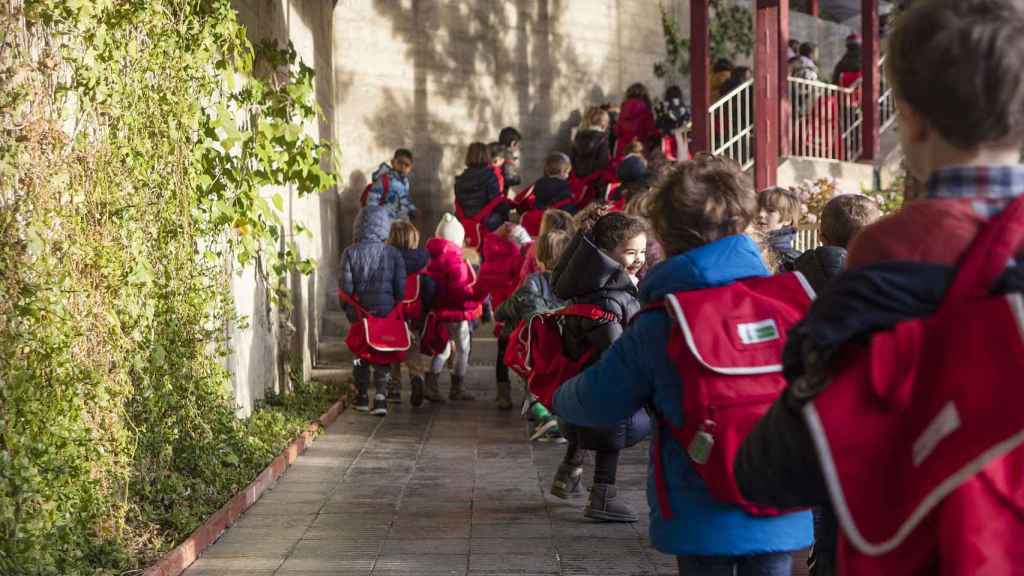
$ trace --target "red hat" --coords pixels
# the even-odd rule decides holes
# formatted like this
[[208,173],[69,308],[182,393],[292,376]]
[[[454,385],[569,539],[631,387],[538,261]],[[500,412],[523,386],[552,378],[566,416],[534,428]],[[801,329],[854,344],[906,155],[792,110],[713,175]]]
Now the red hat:
[[847,46],[858,45],[858,46],[862,44],[862,39],[860,35],[856,33],[851,33],[846,39]]

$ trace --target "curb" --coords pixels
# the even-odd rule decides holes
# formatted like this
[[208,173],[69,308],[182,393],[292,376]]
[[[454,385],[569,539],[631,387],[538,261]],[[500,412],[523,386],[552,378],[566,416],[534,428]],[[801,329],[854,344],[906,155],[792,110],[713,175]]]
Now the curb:
[[343,397],[328,408],[316,421],[310,423],[307,430],[289,444],[250,484],[237,494],[202,524],[182,543],[170,551],[144,572],[142,576],[180,576],[198,557],[206,548],[212,544],[250,508],[264,493],[312,443],[317,431],[327,428],[347,406],[347,397]]

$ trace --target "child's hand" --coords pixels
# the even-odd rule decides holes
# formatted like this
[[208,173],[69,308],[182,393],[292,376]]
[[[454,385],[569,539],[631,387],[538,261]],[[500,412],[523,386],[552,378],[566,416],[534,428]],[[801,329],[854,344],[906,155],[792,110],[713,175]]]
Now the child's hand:
[[520,225],[509,222],[505,222],[496,232],[500,235],[507,238],[519,247],[532,243],[533,241],[526,229]]

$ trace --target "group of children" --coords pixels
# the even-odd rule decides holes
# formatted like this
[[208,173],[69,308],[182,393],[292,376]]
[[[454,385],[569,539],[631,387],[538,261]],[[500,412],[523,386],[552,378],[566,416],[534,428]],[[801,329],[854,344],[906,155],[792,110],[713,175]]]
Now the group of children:
[[[499,345],[496,371],[498,407],[512,408],[511,385],[504,359],[514,327],[533,316],[573,305],[590,305],[602,312],[591,317],[565,316],[561,321],[563,354],[587,367],[558,388],[548,408],[525,396],[524,411],[535,419],[534,439],[565,441],[566,451],[550,489],[560,499],[582,494],[582,450],[595,452],[594,474],[585,516],[602,521],[636,521],[636,514],[618,498],[615,486],[619,452],[655,432],[649,488],[651,542],[659,551],[677,556],[681,575],[754,574],[789,576],[793,552],[815,543],[815,574],[860,573],[851,566],[882,566],[888,550],[863,560],[858,541],[843,536],[832,508],[835,470],[820,469],[803,408],[828,389],[833,375],[852,368],[835,352],[843,342],[864,342],[901,321],[935,313],[952,273],[972,242],[1005,209],[1023,209],[1024,173],[1018,164],[1024,130],[1022,74],[1013,64],[1024,52],[1024,8],[1012,0],[922,0],[893,31],[887,69],[900,112],[901,142],[913,177],[928,184],[923,198],[915,198],[900,212],[883,220],[873,200],[861,195],[838,195],[825,206],[819,220],[820,246],[802,253],[793,248],[802,205],[795,194],[779,187],[755,193],[748,176],[732,161],[704,155],[677,163],[667,162],[645,118],[629,118],[624,129],[610,129],[610,115],[599,107],[587,112],[570,154],[552,153],[530,195],[513,195],[510,175],[519,171],[508,150],[519,150],[519,135],[492,148],[478,142],[468,148],[465,172],[456,179],[457,216],[445,214],[423,252],[414,227],[404,220],[388,221],[403,208],[367,205],[356,219],[356,243],[345,251],[341,287],[377,315],[409,300],[409,276],[418,276],[425,313],[411,321],[426,345],[432,331],[446,344],[408,355],[414,404],[442,401],[437,376],[452,355],[451,400],[472,399],[463,387],[473,331],[491,302]],[[799,271],[803,292],[823,294],[793,333],[780,364],[790,385],[744,442],[735,461],[735,479],[746,500],[775,509],[762,515],[713,495],[697,467],[714,447],[713,429],[701,430],[687,446],[666,431],[684,428],[683,380],[669,345],[679,345],[679,326],[667,302],[678,296],[790,271]],[[988,505],[997,525],[1016,526],[1021,522],[998,506],[1021,508],[1019,474],[976,485],[966,498],[998,489],[1001,505]],[[386,414],[390,366],[357,366],[358,409],[369,410],[369,377],[377,387],[371,410]],[[909,541],[913,562],[925,570],[871,573],[934,574],[948,550],[921,542],[938,536],[934,530]],[[983,537],[997,550],[996,571],[962,572],[1003,574],[1023,553],[993,532]],[[744,344],[781,339],[775,322],[766,320],[739,332]],[[1024,291],[1019,257],[991,290],[996,294]],[[480,226],[483,263],[471,263],[464,252],[466,225]],[[649,100],[632,87],[622,114],[653,114]],[[380,168],[405,186],[397,152],[392,166]],[[535,235],[520,225],[532,210],[540,213]],[[961,71],[979,78],[971,87],[958,87]],[[998,463],[1007,452],[988,452],[986,462]],[[964,532],[946,527],[943,538]]]

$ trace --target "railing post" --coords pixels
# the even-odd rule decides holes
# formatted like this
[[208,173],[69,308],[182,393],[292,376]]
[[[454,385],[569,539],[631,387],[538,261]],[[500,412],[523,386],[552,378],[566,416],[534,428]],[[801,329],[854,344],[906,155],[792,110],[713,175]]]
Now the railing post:
[[779,132],[779,57],[777,52],[779,48],[779,18],[778,13],[780,0],[757,0],[756,4],[754,82],[755,99],[754,104],[755,130],[755,187],[759,190],[775,185],[777,177],[779,150],[778,138]]
[[691,41],[690,46],[690,66],[692,117],[692,126],[690,144],[691,152],[710,152],[709,139],[710,73],[709,0],[690,0]]
[[879,0],[862,0],[862,60],[863,78],[861,103],[862,107],[862,139],[863,147],[861,161],[875,161],[879,154],[880,110],[880,78],[879,69],[880,47],[879,14]]
[[790,93],[788,79],[789,8],[789,0],[779,0],[778,11],[778,70],[779,132],[778,141],[780,158],[790,155],[791,141],[791,110]]
[[819,0],[810,0],[809,12],[811,16],[818,17],[820,16],[820,4]]

